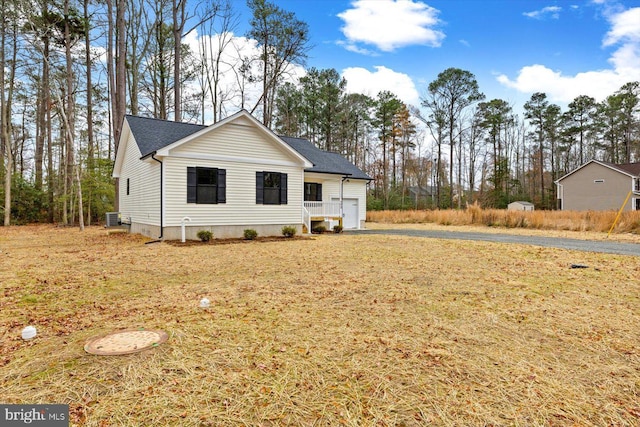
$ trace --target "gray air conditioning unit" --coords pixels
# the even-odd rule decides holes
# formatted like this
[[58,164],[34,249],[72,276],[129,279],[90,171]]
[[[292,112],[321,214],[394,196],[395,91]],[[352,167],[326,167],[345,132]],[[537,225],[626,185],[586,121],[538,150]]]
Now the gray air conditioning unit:
[[112,227],[119,226],[122,224],[121,219],[121,213],[119,212],[107,212],[106,215],[106,227]]

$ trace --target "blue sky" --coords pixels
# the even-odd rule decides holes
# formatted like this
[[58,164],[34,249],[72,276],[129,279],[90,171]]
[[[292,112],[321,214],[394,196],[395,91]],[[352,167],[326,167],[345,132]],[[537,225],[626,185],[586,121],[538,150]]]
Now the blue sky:
[[[564,106],[578,95],[590,95],[600,101],[628,81],[640,80],[640,0],[545,1],[540,0],[274,0],[281,8],[295,13],[298,18],[308,23],[312,47],[306,67],[335,68],[348,80],[348,91],[367,93],[374,96],[382,89],[391,90],[407,103],[417,105],[428,84],[436,78],[438,73],[449,67],[461,68],[474,73],[487,99],[503,98],[519,110],[534,91],[546,92],[550,100]],[[234,0],[234,7],[240,14],[240,24],[236,31],[237,36],[246,35],[250,14],[243,0]]]

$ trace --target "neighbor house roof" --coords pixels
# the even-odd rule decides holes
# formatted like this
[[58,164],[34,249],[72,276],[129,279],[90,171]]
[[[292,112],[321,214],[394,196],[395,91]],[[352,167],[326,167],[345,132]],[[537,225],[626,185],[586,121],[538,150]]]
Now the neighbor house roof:
[[310,172],[325,173],[347,175],[351,178],[358,179],[372,180],[369,176],[338,153],[334,153],[321,150],[308,140],[302,138],[284,137],[279,137],[295,150],[314,164],[312,168],[305,169],[305,171]]
[[166,146],[206,128],[208,126],[149,118],[127,115],[126,119],[138,145],[142,158]]
[[640,177],[640,163],[615,164],[613,163],[592,159],[563,176],[556,180],[555,182],[558,183],[581,169],[592,163],[595,163],[611,169],[631,177]]
[[640,176],[640,163],[615,164],[612,163],[602,162],[614,168],[616,168],[629,174],[636,176]]

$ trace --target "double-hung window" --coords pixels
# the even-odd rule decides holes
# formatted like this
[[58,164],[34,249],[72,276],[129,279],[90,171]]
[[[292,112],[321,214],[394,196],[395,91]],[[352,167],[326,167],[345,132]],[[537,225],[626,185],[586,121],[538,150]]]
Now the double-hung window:
[[283,173],[263,171],[261,172],[256,172],[256,204],[287,204],[288,199],[287,190],[287,174]]
[[304,201],[322,201],[322,184],[316,183],[304,182]]
[[187,203],[206,204],[211,204],[226,203],[226,170],[222,169],[205,167],[187,167]]

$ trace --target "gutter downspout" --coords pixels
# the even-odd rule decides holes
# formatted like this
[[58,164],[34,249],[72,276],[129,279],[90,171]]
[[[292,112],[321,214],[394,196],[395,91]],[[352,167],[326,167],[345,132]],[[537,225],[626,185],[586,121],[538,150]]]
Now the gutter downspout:
[[350,175],[346,175],[342,177],[340,185],[340,195],[339,193],[340,201],[340,226],[343,227],[344,225],[344,219],[343,198],[343,188],[345,180],[349,178]]
[[163,239],[163,165],[162,161],[156,158],[155,157],[156,152],[151,153],[151,158],[159,163],[160,163],[160,235],[157,239]]

